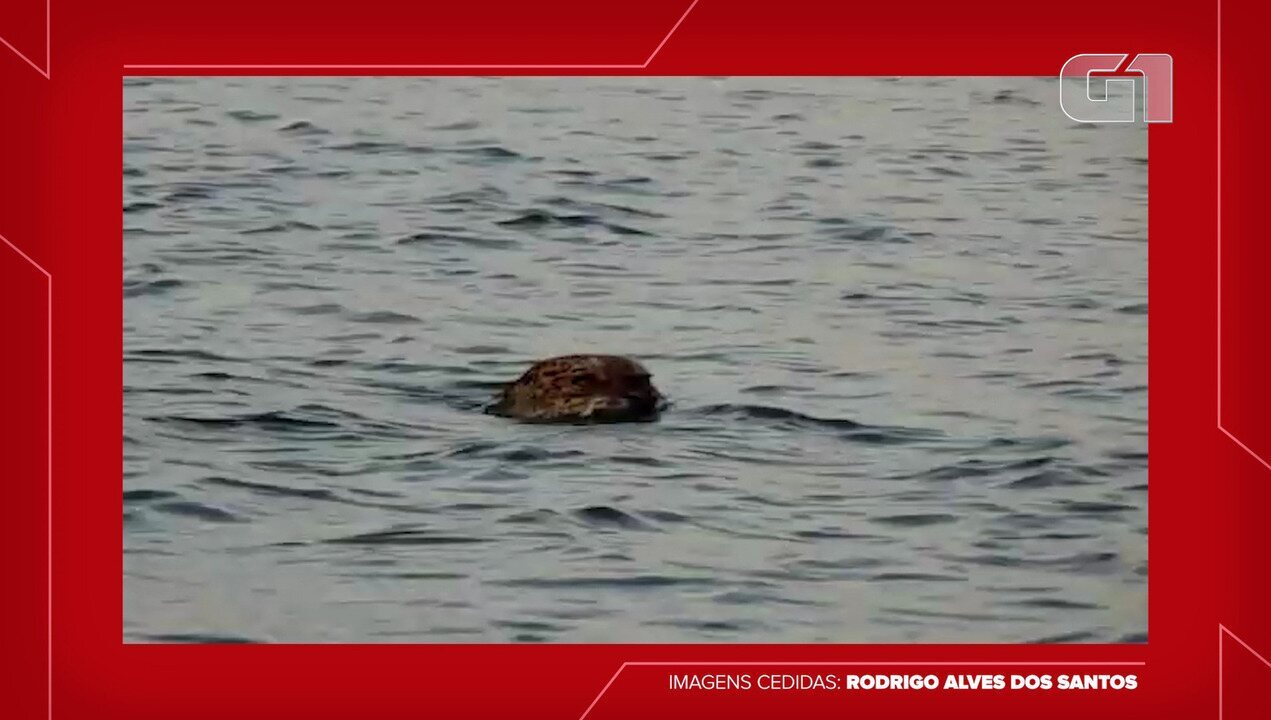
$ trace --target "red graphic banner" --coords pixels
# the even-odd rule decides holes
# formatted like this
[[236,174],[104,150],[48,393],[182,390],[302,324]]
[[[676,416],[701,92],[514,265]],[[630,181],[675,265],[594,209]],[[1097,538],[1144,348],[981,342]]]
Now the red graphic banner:
[[[7,518],[0,526],[9,561],[3,614],[5,715],[14,718],[449,717],[637,718],[651,715],[761,717],[790,713],[805,717],[1256,717],[1265,712],[1271,633],[1264,512],[1271,506],[1271,430],[1259,411],[1271,397],[1264,274],[1271,266],[1260,197],[1269,152],[1259,133],[1269,102],[1260,91],[1262,24],[1252,2],[1142,6],[1080,0],[1061,9],[994,0],[975,4],[691,1],[430,4],[397,0],[374,4],[224,1],[213,4],[12,0],[0,8],[0,173],[0,292],[4,301],[3,416]],[[122,642],[121,475],[122,398],[121,197],[122,83],[129,75],[469,75],[999,75],[1056,77],[1054,113],[1060,113],[1058,75],[1066,60],[1079,53],[1169,54],[1173,64],[1173,121],[1149,127],[1150,429],[1149,642],[1141,645],[135,645]]]

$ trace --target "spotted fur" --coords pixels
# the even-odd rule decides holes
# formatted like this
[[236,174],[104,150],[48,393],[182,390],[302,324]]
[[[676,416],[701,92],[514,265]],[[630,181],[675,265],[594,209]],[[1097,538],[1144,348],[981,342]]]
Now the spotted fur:
[[652,384],[650,373],[639,363],[625,357],[609,355],[569,355],[539,361],[529,368],[521,377],[505,386],[493,404],[486,409],[488,413],[534,422],[622,422],[655,420],[665,405],[665,399]]

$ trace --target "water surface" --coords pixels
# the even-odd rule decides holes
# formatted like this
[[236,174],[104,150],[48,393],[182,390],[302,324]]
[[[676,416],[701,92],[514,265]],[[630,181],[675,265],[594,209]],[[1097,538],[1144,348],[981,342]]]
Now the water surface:
[[[1141,126],[1077,126],[1060,113],[1052,79],[698,78],[159,78],[124,84],[124,631],[127,641],[611,642],[1140,641],[1146,639],[1146,133]],[[634,355],[675,404],[659,423],[584,427],[521,425],[479,412],[494,390],[539,357],[587,350]]]

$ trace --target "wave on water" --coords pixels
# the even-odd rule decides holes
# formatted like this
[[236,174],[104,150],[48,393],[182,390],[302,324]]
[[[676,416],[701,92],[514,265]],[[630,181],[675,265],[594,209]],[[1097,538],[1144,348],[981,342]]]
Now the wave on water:
[[893,444],[938,439],[945,435],[941,432],[929,429],[898,426],[871,425],[846,418],[834,418],[820,417],[789,409],[776,406],[749,404],[731,404],[727,403],[700,407],[687,411],[692,414],[708,417],[730,417],[742,420],[761,421],[789,428],[819,429],[835,431],[844,438],[863,443]]

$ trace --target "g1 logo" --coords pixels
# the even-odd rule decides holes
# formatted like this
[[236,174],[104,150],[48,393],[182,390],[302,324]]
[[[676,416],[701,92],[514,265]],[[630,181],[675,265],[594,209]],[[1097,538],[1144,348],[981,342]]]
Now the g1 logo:
[[[1071,58],[1063,65],[1060,75],[1060,105],[1064,113],[1072,120],[1085,123],[1105,123],[1134,122],[1141,92],[1142,120],[1148,123],[1172,123],[1172,57],[1167,54],[1137,54],[1129,64],[1122,67],[1129,54],[1080,54]],[[1103,90],[1099,94],[1091,91],[1100,84]]]

